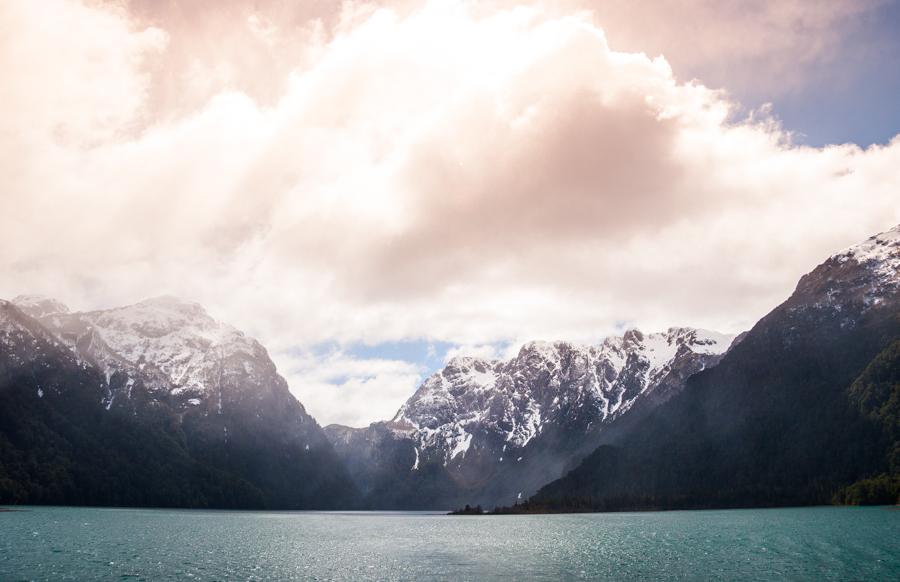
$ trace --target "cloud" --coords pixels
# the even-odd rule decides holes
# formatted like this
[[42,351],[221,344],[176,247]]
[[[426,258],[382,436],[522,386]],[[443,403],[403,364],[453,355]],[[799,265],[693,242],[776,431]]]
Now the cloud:
[[475,345],[455,346],[448,349],[444,356],[444,363],[458,357],[473,357],[491,360],[499,359],[505,356],[504,350],[502,350],[503,346],[488,344]]
[[[842,247],[900,222],[900,141],[864,149],[855,146],[799,147],[765,109],[743,118],[727,95],[698,83],[682,83],[665,58],[613,50],[596,16],[530,7],[499,8],[438,2],[390,9],[347,3],[341,10],[295,14],[289,3],[235,3],[201,23],[193,5],[137,3],[131,9],[57,1],[52,17],[24,2],[3,4],[0,22],[4,34],[0,60],[4,76],[0,166],[0,297],[42,291],[84,309],[119,304],[166,292],[189,297],[264,341],[310,411],[324,422],[357,422],[392,415],[422,372],[407,364],[335,354],[317,361],[306,349],[326,342],[439,341],[471,346],[514,344],[531,338],[593,341],[628,324],[652,330],[683,324],[735,332],[745,328],[788,295],[799,276]],[[221,52],[203,43],[221,37]]]
[[335,423],[350,426],[364,426],[373,421],[393,418],[399,406],[397,402],[402,402],[412,394],[422,379],[422,370],[414,364],[399,360],[353,357],[338,350],[323,355],[313,352],[292,352],[272,355],[282,362],[287,362],[280,370],[287,380],[293,392],[309,411],[326,413],[316,418],[323,424]]
[[[562,0],[553,2],[510,0],[464,2],[472,15],[483,16],[523,6],[536,6],[553,18],[579,13],[607,32],[611,44],[620,51],[666,56],[682,80],[700,78],[712,87],[726,87],[752,101],[800,89],[811,76],[824,75],[832,79],[847,75],[848,53],[855,64],[879,51],[878,40],[863,32],[889,0],[821,0],[812,8],[803,0],[682,0],[678,2],[651,0]],[[403,18],[415,13],[424,3],[410,0],[354,0],[342,2],[287,2],[283,0],[230,0],[179,2],[130,0],[130,18],[142,24],[167,30],[170,48],[158,64],[151,95],[155,111],[184,114],[222,90],[239,90],[268,105],[276,102],[286,88],[286,77],[291,71],[312,66],[328,42],[359,25],[380,8],[389,8]]]
[[710,86],[725,87],[736,93],[756,97],[778,95],[800,89],[811,76],[823,73],[833,80],[850,72],[832,65],[847,57],[848,52],[872,49],[869,45],[859,42],[859,33],[865,25],[889,0],[823,0],[812,6],[803,0],[681,0],[677,2],[652,0],[567,0],[561,9],[582,8],[591,12],[596,23],[608,31],[610,43],[619,50],[653,55],[664,54],[682,79],[701,78]]

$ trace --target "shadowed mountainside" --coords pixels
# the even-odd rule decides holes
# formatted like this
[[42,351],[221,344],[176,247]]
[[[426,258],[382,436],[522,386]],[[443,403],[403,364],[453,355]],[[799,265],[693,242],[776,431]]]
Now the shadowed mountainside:
[[805,505],[835,502],[868,503],[898,502],[898,408],[900,368],[900,226],[834,256],[801,279],[793,296],[762,319],[718,365],[689,379],[684,391],[653,411],[641,425],[614,444],[601,446],[566,476],[544,487],[526,503],[503,511],[527,512]]

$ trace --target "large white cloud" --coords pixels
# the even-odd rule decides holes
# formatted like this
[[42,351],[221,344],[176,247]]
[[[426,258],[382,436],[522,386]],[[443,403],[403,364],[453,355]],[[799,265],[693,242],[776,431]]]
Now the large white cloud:
[[310,412],[326,412],[317,416],[320,423],[327,424],[334,423],[352,426],[361,426],[376,420],[389,420],[396,414],[399,404],[404,401],[413,393],[420,382],[424,370],[416,364],[392,359],[354,357],[338,350],[332,350],[326,353],[314,353],[306,351],[272,354],[284,364],[280,371],[285,376],[295,393]]
[[311,360],[304,348],[324,342],[437,340],[464,345],[495,345],[537,338],[591,341],[623,326],[697,325],[731,332],[746,328],[788,294],[799,276],[832,252],[900,221],[900,141],[864,150],[852,145],[798,148],[765,110],[740,120],[727,96],[696,83],[680,83],[665,59],[611,50],[603,30],[586,14],[561,14],[528,7],[484,9],[443,2],[394,10],[352,5],[326,20],[291,19],[291,42],[282,41],[281,22],[237,8],[213,29],[270,65],[258,75],[230,50],[213,58],[188,45],[184,30],[115,9],[59,1],[52,19],[22,3],[4,4],[2,62],[4,107],[0,115],[3,189],[0,219],[0,296],[42,291],[84,308],[122,303],[165,292],[191,297],[268,344],[302,400],[321,421],[362,422],[399,405],[420,371],[400,362],[354,362],[342,354]]

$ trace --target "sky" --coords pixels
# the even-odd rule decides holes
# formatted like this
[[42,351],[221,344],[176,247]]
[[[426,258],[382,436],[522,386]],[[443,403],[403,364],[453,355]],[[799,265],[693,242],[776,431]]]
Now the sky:
[[896,0],[736,0],[531,2],[206,0],[8,0],[0,5],[0,298],[33,292],[53,296],[77,310],[117,306],[166,293],[201,302],[213,316],[251,333],[265,345],[295,394],[319,422],[358,426],[390,417],[425,377],[455,355],[508,357],[529,339],[593,342],[635,326],[648,332],[688,325],[727,332],[743,331],[789,295],[800,276],[839,250],[900,222],[900,3]]

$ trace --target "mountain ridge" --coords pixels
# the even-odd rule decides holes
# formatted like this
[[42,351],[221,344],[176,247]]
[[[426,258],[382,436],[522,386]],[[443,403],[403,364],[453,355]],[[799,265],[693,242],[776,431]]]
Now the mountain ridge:
[[330,424],[324,429],[373,507],[412,508],[448,507],[469,495],[482,505],[504,499],[511,502],[553,478],[591,448],[612,423],[636,407],[651,408],[677,392],[686,377],[715,363],[733,342],[734,336],[689,328],[671,328],[665,332],[646,334],[634,329],[589,347],[566,342],[527,342],[514,357],[502,361],[463,356],[451,359],[444,368],[426,379],[391,420],[378,422],[359,429]]
[[[0,344],[0,369],[11,369],[15,375],[0,384],[0,397],[8,409],[21,408],[35,410],[20,388],[31,384],[41,404],[34,415],[36,426],[28,428],[52,435],[71,430],[72,421],[84,435],[81,452],[73,451],[60,463],[93,465],[84,455],[100,455],[90,426],[81,426],[82,417],[68,421],[54,414],[47,418],[44,409],[54,409],[56,396],[77,400],[82,416],[100,420],[97,430],[120,430],[126,436],[147,429],[148,447],[168,451],[178,483],[183,492],[172,496],[172,505],[231,507],[330,508],[353,505],[357,494],[321,428],[291,393],[261,344],[234,328],[213,320],[198,304],[171,298],[153,299],[120,308],[76,313],[64,309],[46,310],[47,300],[36,300],[31,295],[22,306],[41,316],[38,320],[27,315],[10,302],[4,302],[3,340]],[[55,357],[45,365],[49,368],[76,369],[97,379],[52,395],[26,373],[40,354],[27,352],[28,345],[52,345]],[[0,474],[19,473],[4,493],[20,501],[66,503],[74,493],[59,492],[49,500],[41,494],[40,467],[29,467],[22,460],[11,469],[0,466]],[[182,487],[191,483],[198,463],[222,477],[233,491],[246,491],[236,496],[207,491],[216,485],[205,482],[199,491]],[[110,494],[93,497],[91,503],[161,504],[150,492],[142,492],[138,503]],[[21,459],[35,453],[28,439],[10,438],[8,457]],[[27,428],[31,419],[6,416],[0,426],[0,434],[12,435]],[[140,462],[124,450],[124,466]],[[161,457],[156,464],[164,468],[168,463]],[[90,476],[69,477],[91,481]],[[114,470],[110,480],[120,479]]]
[[516,505],[515,511],[722,507],[819,503],[889,498],[900,482],[896,375],[900,356],[900,225],[832,255],[800,279],[790,297],[738,337],[685,327],[647,334],[634,328],[589,346],[565,342],[528,342],[506,361],[458,356],[427,378],[390,419],[364,427],[320,426],[290,392],[262,344],[231,326],[214,320],[200,304],[165,295],[114,309],[74,312],[55,299],[28,294],[0,304],[0,501],[14,502],[216,507],[432,509],[464,505]]
[[[831,256],[800,279],[792,295],[759,321],[719,364],[689,379],[683,392],[652,412],[642,423],[641,431],[631,430],[615,443],[601,446],[569,473],[544,487],[525,503],[502,511],[580,511],[824,504],[844,500],[866,501],[865,490],[881,492],[869,499],[898,501],[896,453],[898,417],[890,406],[899,388],[876,379],[898,374],[899,359],[890,351],[900,337],[900,227],[896,227]],[[874,380],[865,375],[872,369],[879,370]]]

